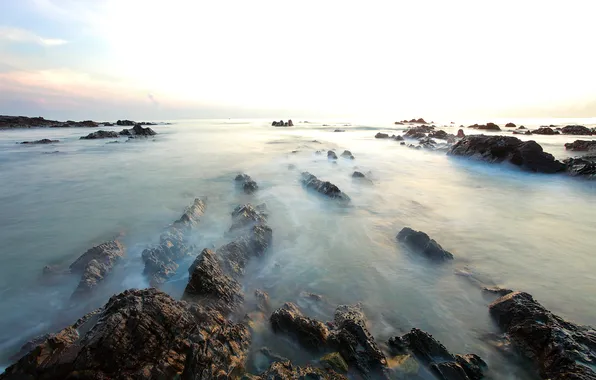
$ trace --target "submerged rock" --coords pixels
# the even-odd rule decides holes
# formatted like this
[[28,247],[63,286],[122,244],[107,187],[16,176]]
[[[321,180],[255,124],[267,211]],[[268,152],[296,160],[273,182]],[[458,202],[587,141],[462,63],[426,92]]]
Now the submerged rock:
[[322,351],[326,347],[329,336],[329,331],[325,324],[321,322],[304,316],[296,305],[292,303],[285,303],[282,307],[273,312],[270,318],[271,326],[274,332],[287,334],[291,336],[295,339],[305,348],[312,351]]
[[307,172],[303,172],[301,181],[304,186],[310,189],[312,189],[328,197],[335,199],[339,199],[344,201],[348,201],[350,200],[349,196],[344,193],[336,186],[328,181],[324,182],[320,180],[315,176]]
[[256,302],[257,308],[260,311],[266,313],[270,311],[271,310],[270,299],[268,293],[259,289],[257,289],[254,294]]
[[375,138],[381,139],[385,138],[389,138],[390,136],[388,134],[379,132],[375,135]]
[[530,132],[532,132],[532,134],[547,135],[558,135],[559,133],[560,132],[556,131],[549,127],[543,126],[539,128]]
[[341,157],[354,160],[354,157],[350,151],[346,150],[344,150],[344,151],[341,155]]
[[495,286],[493,287],[483,287],[482,290],[483,292],[492,294],[500,296],[503,296],[513,292],[512,290]]
[[156,247],[145,249],[141,255],[145,265],[144,272],[150,279],[150,284],[155,287],[160,285],[175,274],[178,267],[177,261],[193,253],[193,248],[187,241],[188,235],[192,228],[196,226],[205,210],[205,204],[203,200],[197,198],[190,207],[187,208],[181,217],[170,226],[165,232],[161,234],[159,243]]
[[596,361],[596,331],[590,327],[577,325],[567,321],[549,311],[536,301],[530,294],[522,292],[513,292],[498,299],[489,306],[490,314],[496,322],[509,336],[512,343],[518,348],[520,352],[535,363],[543,379],[579,379],[583,380],[596,379],[596,374],[589,366],[595,367]]
[[568,150],[577,151],[589,151],[593,150],[596,151],[596,140],[576,140],[572,143],[566,143],[564,147]]
[[398,141],[404,141],[404,137],[403,137],[399,135],[393,135],[392,138],[393,140]]
[[236,207],[231,214],[232,218],[232,224],[229,230],[230,232],[238,230],[245,229],[254,225],[260,224],[264,224],[267,219],[267,215],[265,211],[265,204],[259,205],[255,207],[250,204],[245,204]]
[[59,143],[59,140],[43,139],[39,140],[31,141],[24,141],[19,144],[46,144]]
[[124,255],[124,247],[117,241],[110,241],[99,245],[88,250],[73,263],[70,266],[70,270],[75,273],[81,273],[82,275],[78,286],[72,296],[77,297],[83,296],[95,288],[112,270],[116,264]]
[[337,133],[338,132],[344,132],[347,130],[343,129],[336,129],[333,131]]
[[569,175],[576,176],[580,176],[588,178],[596,178],[596,156],[582,156],[584,157],[569,158],[563,161],[566,167],[566,170]]
[[487,162],[496,163],[506,161],[530,171],[545,173],[556,173],[564,170],[565,166],[560,162],[554,159],[552,155],[543,151],[542,147],[534,141],[528,141],[524,142],[515,137],[509,136],[496,136],[475,135],[471,136],[467,136],[458,142],[449,150],[448,155],[471,157],[480,159]]
[[251,194],[258,190],[258,186],[257,184],[249,175],[245,174],[240,174],[235,177],[235,179],[236,183],[240,186],[242,187],[243,191],[247,194]]
[[175,300],[168,295],[155,289],[139,290],[128,290],[112,297],[104,307],[97,312],[91,313],[76,323],[51,336],[0,375],[1,380],[32,379],[165,379],[224,378],[228,375],[239,376],[243,371],[250,343],[250,334],[244,325],[231,323],[215,311],[206,310],[202,307]]
[[590,135],[592,134],[592,130],[584,126],[578,125],[569,125],[562,128],[561,131],[563,134],[580,135]]
[[157,135],[157,134],[154,130],[149,127],[143,128],[140,124],[136,124],[133,128],[129,129],[124,129],[118,133],[120,134],[118,135],[133,137],[145,137]]
[[82,139],[94,139],[113,138],[118,138],[119,136],[117,132],[113,131],[108,131],[100,130],[95,132],[91,133],[86,136],[83,136],[79,138]]
[[453,259],[453,255],[449,252],[443,249],[436,241],[432,239],[425,233],[421,231],[416,231],[408,227],[404,227],[398,234],[396,238],[411,249],[426,256],[427,257],[435,261],[444,261]]

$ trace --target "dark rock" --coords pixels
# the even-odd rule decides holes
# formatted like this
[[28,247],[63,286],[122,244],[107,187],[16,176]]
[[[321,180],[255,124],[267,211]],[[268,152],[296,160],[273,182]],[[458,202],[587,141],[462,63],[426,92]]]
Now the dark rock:
[[487,123],[486,125],[482,125],[476,124],[468,126],[468,128],[483,130],[488,130],[499,131],[501,130],[499,126],[493,123]]
[[419,146],[420,146],[426,149],[434,149],[436,145],[436,141],[435,141],[429,137],[427,137],[419,140]]
[[134,126],[135,124],[135,122],[130,120],[118,120],[116,123],[116,125],[121,126]]
[[345,130],[343,129],[335,129],[334,132],[345,132]]
[[183,299],[196,302],[208,308],[211,308],[226,315],[239,310],[244,300],[244,296],[239,283],[234,279],[224,273],[218,261],[215,256],[215,253],[208,249],[204,249],[191,266],[190,279],[184,291]]
[[572,143],[566,143],[564,147],[568,150],[577,151],[588,151],[595,150],[596,152],[596,140],[576,140]]
[[588,178],[596,178],[596,156],[582,156],[584,157],[569,158],[563,161],[566,167],[566,172],[573,176],[580,176]]
[[272,364],[268,370],[259,376],[259,379],[266,380],[340,380],[344,379],[347,380],[347,377],[338,374],[332,371],[315,368],[309,365],[303,367],[293,366],[290,361],[285,362],[276,362]]
[[32,379],[164,379],[225,378],[227,374],[239,376],[243,369],[250,343],[250,337],[247,327],[232,323],[215,311],[175,300],[168,295],[155,289],[128,290],[111,298],[102,310],[89,314],[74,324],[51,336],[0,375],[1,380]]
[[522,292],[513,292],[498,299],[489,306],[490,314],[496,322],[509,336],[512,343],[518,348],[521,353],[534,362],[543,378],[548,379],[596,379],[596,374],[588,367],[596,365],[596,331],[592,328],[571,323],[552,313],[536,302],[530,294]]
[[218,256],[222,262],[223,267],[235,278],[239,278],[244,275],[245,268],[249,260],[254,257],[262,257],[265,252],[271,244],[272,238],[272,229],[266,225],[262,224],[258,224],[251,227],[247,232],[231,242],[220,247],[217,251]]
[[113,131],[109,131],[99,130],[99,131],[91,133],[86,136],[83,136],[79,138],[82,139],[93,139],[112,138],[117,138],[119,137],[118,133]]
[[362,173],[358,171],[355,171],[352,175],[353,178],[365,178],[365,175]]
[[236,183],[240,186],[242,187],[243,191],[247,194],[251,194],[258,190],[258,186],[257,184],[249,175],[245,174],[240,174],[235,177],[235,179]]
[[265,205],[262,205],[255,207],[250,204],[244,204],[246,205],[237,206],[233,211],[231,215],[232,217],[232,224],[229,231],[233,231],[247,228],[256,225],[266,223],[267,215],[264,210]]
[[375,138],[389,138],[389,135],[385,133],[378,132],[375,136]]
[[408,121],[409,120],[402,120],[401,123],[412,123],[425,124],[429,124],[422,118],[418,118],[420,119],[412,119]]
[[541,146],[534,141],[530,141],[524,142],[515,137],[509,136],[495,136],[475,135],[473,136],[468,136],[457,142],[449,151],[447,155],[472,157],[493,163],[498,163],[506,161],[530,171],[545,173],[555,173],[564,170],[565,166],[551,155],[543,151]]
[[19,143],[22,144],[46,144],[59,143],[59,140],[42,139],[40,140],[30,141],[26,141]]
[[426,134],[431,132],[434,128],[430,126],[417,126],[419,127],[414,127],[409,129],[404,133],[404,137],[406,137],[418,139],[426,137]]
[[404,125],[404,123],[402,122],[394,122],[395,125]]
[[526,127],[522,125],[516,129],[522,130],[526,129]]
[[288,126],[290,127],[294,126],[293,122],[290,118],[288,121]]
[[157,134],[156,132],[149,127],[143,128],[140,124],[136,124],[133,128],[129,129],[124,129],[118,133],[120,134],[118,135],[133,137],[145,136],[143,137],[153,136]]
[[186,256],[191,255],[194,251],[193,247],[189,245],[187,238],[190,232],[198,223],[205,210],[205,204],[203,200],[197,198],[190,207],[187,208],[181,217],[170,226],[165,232],[161,234],[159,244],[155,247],[143,250],[142,257],[145,265],[144,272],[150,279],[150,284],[155,287],[162,284],[176,273],[178,266],[177,262]]
[[416,231],[408,227],[404,227],[397,235],[397,240],[401,242],[413,250],[424,255],[429,258],[436,261],[444,261],[453,259],[453,255],[449,252],[443,249],[436,241],[432,239],[425,233],[421,231]]
[[341,355],[337,352],[332,352],[322,357],[319,361],[325,368],[332,370],[338,373],[346,374],[349,368],[348,365]]
[[347,158],[348,159],[352,159],[353,161],[354,157],[350,151],[346,150],[344,150],[344,151],[341,155],[341,157]]
[[402,141],[400,144],[401,145],[406,145],[406,143]]
[[532,132],[529,130],[528,130],[523,134],[528,135],[532,135]]
[[81,279],[72,297],[81,297],[86,295],[98,285],[112,270],[117,263],[124,255],[124,247],[117,241],[111,241],[101,244],[88,250],[70,265],[70,271],[77,273],[82,273]]
[[283,120],[278,121],[274,121],[272,122],[272,126],[279,127],[289,127],[293,126],[293,124],[292,120],[288,120],[288,122],[284,122]]
[[507,128],[516,128],[516,124],[515,124],[511,122],[508,123],[504,126]]
[[393,135],[392,138],[393,140],[398,141],[402,141],[405,139],[402,136],[398,135]]
[[464,133],[463,129],[459,129],[457,135],[458,138],[462,138],[465,137],[465,133]]
[[312,189],[328,197],[335,199],[339,199],[345,201],[349,201],[350,199],[348,195],[344,193],[336,186],[328,181],[324,182],[320,180],[315,176],[307,172],[303,172],[301,181],[304,186],[310,189]]
[[271,327],[275,333],[284,333],[290,335],[294,338],[304,347],[309,350],[316,351],[322,351],[326,346],[329,335],[329,329],[321,322],[304,316],[295,304],[291,303],[285,303],[281,308],[274,311],[270,318]]
[[588,128],[584,126],[578,125],[570,125],[563,127],[561,130],[563,134],[580,135],[591,135],[592,131]]
[[330,151],[327,152],[327,158],[333,160],[337,160],[338,157],[337,157],[336,153],[330,150]]
[[437,131],[432,131],[429,135],[430,138],[442,139],[446,140],[449,136],[450,135],[446,132],[442,130],[435,130]]
[[485,372],[488,367],[486,363],[477,355],[473,354],[468,354],[466,355],[456,355],[456,361],[464,370],[464,371],[470,380],[479,380],[483,378]]
[[549,135],[555,135],[560,133],[556,131],[549,127],[543,126],[533,131],[532,130],[532,134]]

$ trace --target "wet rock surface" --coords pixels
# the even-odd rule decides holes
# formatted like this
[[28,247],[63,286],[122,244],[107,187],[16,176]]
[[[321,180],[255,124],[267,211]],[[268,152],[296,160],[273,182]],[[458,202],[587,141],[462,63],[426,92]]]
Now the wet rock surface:
[[86,136],[83,136],[79,138],[82,139],[94,139],[113,138],[118,138],[119,136],[118,132],[112,131],[108,131],[100,130],[95,132],[91,133]]
[[249,204],[245,204],[236,207],[231,214],[232,218],[232,224],[229,231],[232,232],[248,228],[255,225],[259,224],[263,224],[266,222],[267,218],[266,208],[265,204],[257,205],[256,207]]
[[470,157],[493,163],[508,162],[533,172],[552,173],[563,171],[565,167],[562,163],[554,159],[552,155],[543,151],[542,147],[534,141],[528,141],[524,142],[515,137],[509,136],[495,136],[475,135],[473,136],[467,136],[458,142],[449,150],[448,155]]
[[476,124],[468,126],[468,128],[482,130],[486,130],[499,131],[501,130],[499,126],[497,124],[488,122],[490,123],[488,123],[484,125],[480,124]]
[[245,174],[240,174],[235,177],[235,181],[243,190],[246,194],[251,194],[258,190],[258,186],[257,184],[249,175]]
[[405,227],[400,231],[396,237],[398,241],[402,243],[415,252],[423,255],[434,261],[441,262],[453,259],[453,255],[449,252],[443,249],[436,241],[432,239],[425,233],[421,231],[416,231],[408,227]]
[[596,151],[596,140],[576,140],[572,143],[567,143],[564,145],[567,150],[578,151]]
[[354,157],[350,151],[346,150],[344,150],[344,151],[341,155],[341,157],[354,160]]
[[388,134],[379,132],[375,135],[375,138],[382,139],[391,137]]
[[79,297],[83,296],[95,288],[112,270],[117,263],[124,255],[124,247],[117,241],[109,241],[101,244],[88,250],[69,266],[72,273],[81,273],[81,279],[78,286],[73,294],[73,297]]
[[327,158],[331,160],[337,160],[338,158],[335,152],[330,150],[330,151],[327,152]]
[[526,357],[533,361],[544,379],[596,379],[596,373],[587,366],[596,364],[596,332],[593,328],[586,326],[580,326],[565,320],[549,311],[536,301],[530,294],[522,292],[512,292],[494,301],[489,307],[490,314],[498,325],[507,333],[513,345]]
[[240,324],[234,324],[222,317],[220,313],[181,301],[177,301],[156,289],[128,290],[111,298],[99,312],[92,313],[78,322],[51,336],[0,375],[1,380],[24,379],[167,379],[175,378],[190,379],[200,378],[211,379],[242,375],[251,337],[246,327]]
[[556,135],[560,134],[559,132],[549,127],[546,127],[544,126],[530,132],[533,134],[546,135]]
[[36,144],[34,145],[43,144],[48,144],[59,143],[59,140],[43,139],[39,140],[31,141],[24,141],[19,144]]
[[188,242],[188,234],[198,223],[205,210],[205,202],[201,199],[197,198],[190,207],[187,208],[181,217],[170,226],[165,232],[161,234],[159,244],[151,248],[145,249],[142,254],[142,258],[145,265],[144,270],[144,274],[149,276],[151,286],[158,286],[162,284],[176,273],[178,266],[177,261],[193,253],[194,249]]
[[307,172],[303,172],[301,181],[304,186],[326,196],[330,198],[346,201],[350,200],[349,196],[342,192],[338,187],[331,183],[327,181],[322,181],[312,174]]
[[405,132],[403,136],[411,138],[418,139],[426,137],[426,134],[431,132],[432,130],[433,132],[434,127],[430,126],[417,126],[419,127],[414,127],[409,129]]
[[567,173],[572,176],[576,176],[583,177],[591,179],[596,177],[596,155],[589,155],[591,156],[586,156],[566,159],[562,162],[565,164]]
[[285,303],[282,307],[274,311],[270,318],[270,323],[274,332],[279,333],[284,333],[294,338],[305,348],[312,351],[323,351],[326,347],[329,336],[329,331],[326,325],[319,321],[310,318],[303,315],[299,308],[294,303]]
[[[135,137],[147,137],[157,135],[157,134],[154,130],[149,127],[144,128],[140,124],[136,124],[133,128],[129,129],[124,129],[118,133],[122,136]],[[122,125],[124,124],[119,124]]]
[[574,135],[590,135],[592,134],[592,130],[584,126],[578,125],[569,125],[562,128],[561,131],[563,134]]
[[238,278],[244,275],[245,268],[248,262],[252,258],[261,257],[271,244],[272,238],[272,229],[266,225],[262,224],[257,224],[250,228],[248,232],[229,243],[217,249],[218,256],[222,262],[222,265],[231,276]]

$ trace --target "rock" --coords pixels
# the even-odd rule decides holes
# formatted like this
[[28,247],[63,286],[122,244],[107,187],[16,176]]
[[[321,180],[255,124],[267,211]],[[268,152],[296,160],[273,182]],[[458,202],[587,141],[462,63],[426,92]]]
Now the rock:
[[523,134],[526,135],[532,135],[532,132],[529,130],[528,130]]
[[118,120],[116,123],[116,125],[121,126],[134,126],[135,124],[135,122],[130,120]]
[[464,370],[458,363],[454,362],[440,362],[438,363],[431,363],[430,368],[437,378],[443,380],[469,380],[469,378],[466,374]]
[[293,122],[290,118],[288,121],[288,126],[290,127],[294,126]]
[[272,229],[264,224],[258,224],[253,226],[243,235],[231,242],[217,249],[217,254],[227,272],[235,278],[239,278],[244,275],[245,268],[249,260],[254,257],[262,257],[271,244],[272,238]]
[[395,125],[404,125],[404,123],[402,122],[394,122]]
[[396,238],[411,249],[424,255],[434,261],[444,261],[453,259],[453,255],[449,252],[443,249],[436,241],[432,239],[425,233],[421,231],[416,231],[408,227],[404,227],[398,234]]
[[464,133],[463,129],[459,129],[457,135],[458,138],[462,138],[465,137],[465,133]]
[[406,145],[406,143],[402,141],[400,144],[401,145]]
[[429,124],[422,118],[418,118],[420,119],[412,119],[408,121],[409,120],[402,120],[401,123],[414,123],[425,124]]
[[339,380],[343,379],[347,380],[347,377],[338,374],[332,371],[328,371],[308,365],[304,367],[293,366],[290,361],[285,362],[274,362],[267,371],[260,375],[259,379],[266,380]]
[[238,311],[242,305],[244,297],[240,284],[234,279],[224,273],[216,257],[214,252],[208,249],[204,249],[191,266],[192,272],[189,269],[190,279],[184,291],[183,299],[192,301],[198,303],[207,308],[216,310],[225,315]]
[[338,373],[345,374],[348,372],[348,365],[341,355],[337,352],[333,352],[323,356],[319,361],[325,368],[332,370]]
[[420,146],[426,149],[430,149],[431,150],[435,148],[436,142],[432,139],[430,137],[426,137],[419,140],[419,146]]
[[389,138],[389,135],[385,133],[378,132],[375,136],[375,138],[381,139],[385,138]]
[[133,137],[145,136],[143,137],[153,136],[157,134],[155,131],[148,127],[144,128],[139,124],[135,124],[133,128],[129,129],[124,129],[118,133],[120,134],[118,135]]
[[290,360],[286,358],[276,354],[266,347],[262,347],[254,354],[254,358],[252,360],[257,370],[262,371],[266,370],[273,363],[284,363]]
[[473,354],[468,354],[466,355],[456,355],[456,361],[464,370],[464,371],[470,380],[479,380],[483,378],[484,374],[488,367],[486,363],[477,355]]
[[549,127],[543,126],[533,131],[532,130],[532,134],[549,135],[553,135],[558,134],[560,133],[556,131]]
[[499,126],[493,123],[487,123],[486,125],[482,125],[476,124],[468,126],[468,128],[483,130],[488,130],[499,131],[501,130]]
[[385,371],[387,363],[385,356],[377,344],[366,326],[366,318],[360,306],[358,305],[341,305],[336,310],[334,318],[334,328],[331,332],[329,339],[329,344],[337,350],[349,365],[352,365],[366,377],[373,376],[381,374]]
[[408,355],[399,355],[388,359],[388,367],[392,372],[396,373],[396,376],[390,376],[390,378],[402,378],[414,375],[418,373],[420,366],[416,359],[412,355],[406,354]]
[[435,130],[437,131],[432,131],[429,135],[430,138],[444,139],[445,141],[449,136],[450,135],[446,132],[442,130]]
[[592,150],[596,151],[596,140],[576,140],[572,143],[566,143],[564,147],[568,150],[577,151],[592,151]]
[[358,171],[355,171],[352,175],[353,178],[366,178],[364,174]]
[[257,309],[262,312],[266,313],[270,312],[271,308],[269,296],[266,292],[259,289],[255,290],[255,297],[257,305]]
[[82,273],[81,279],[75,291],[72,296],[73,298],[87,295],[92,290],[109,274],[117,263],[124,255],[124,247],[117,241],[111,241],[101,244],[88,250],[73,263],[69,266],[71,271],[77,273]]
[[402,136],[398,135],[393,135],[392,138],[393,140],[398,141],[402,141],[405,139]]
[[284,122],[283,120],[278,121],[280,122],[274,121],[272,122],[272,126],[279,127],[289,127],[293,126],[293,124],[292,120],[288,120],[288,122]]
[[246,205],[237,206],[233,211],[231,215],[232,217],[232,224],[229,230],[231,232],[236,230],[245,229],[252,226],[265,223],[267,218],[264,208],[265,208],[264,204],[254,207],[250,204],[244,204]]
[[337,160],[338,158],[336,154],[334,154],[336,153],[335,152],[331,151],[331,150],[327,152],[327,158],[333,160]]
[[526,129],[526,127],[522,125],[516,129],[522,130]]
[[301,298],[316,302],[320,302],[323,300],[323,296],[311,292],[303,291],[299,293]]
[[112,297],[101,311],[89,314],[81,320],[50,337],[0,375],[1,380],[26,379],[118,379],[225,378],[227,374],[239,376],[243,369],[250,343],[250,337],[247,327],[232,323],[214,311],[206,310],[199,306],[175,300],[168,295],[155,289],[129,290]]
[[109,131],[99,130],[99,131],[91,133],[86,136],[83,136],[79,138],[82,139],[93,139],[112,138],[117,138],[119,137],[118,133],[113,131]]
[[596,178],[596,156],[582,156],[584,157],[569,158],[563,161],[566,167],[566,171],[569,175],[576,176],[582,176],[588,178]]
[[545,173],[555,173],[564,170],[565,166],[551,155],[543,151],[541,146],[534,141],[528,141],[524,142],[515,137],[509,136],[495,136],[475,135],[473,136],[467,136],[459,141],[449,150],[448,155],[472,157],[493,163],[498,163],[506,161],[530,171]]
[[483,287],[482,290],[483,292],[492,294],[500,296],[503,296],[513,292],[512,290],[494,286],[496,287]]
[[511,122],[508,123],[504,126],[507,128],[516,128],[516,124],[515,124]]
[[404,133],[404,137],[415,138],[413,139],[418,139],[426,137],[426,134],[432,132],[433,128],[435,127],[427,126],[417,126],[419,127],[414,127],[409,129]]
[[235,177],[235,179],[236,183],[240,186],[242,187],[243,191],[247,194],[251,194],[258,190],[258,186],[257,184],[249,175],[245,174],[240,174]]
[[312,351],[322,351],[326,347],[329,334],[328,328],[321,322],[304,316],[295,304],[291,303],[285,303],[282,307],[273,312],[270,318],[271,327],[275,333],[284,333],[290,335],[295,339],[305,348]]
[[142,258],[145,265],[144,270],[144,274],[150,278],[150,284],[155,287],[162,284],[176,273],[178,266],[177,262],[186,256],[191,255],[194,251],[193,247],[188,244],[187,238],[189,233],[198,223],[205,210],[205,204],[203,200],[197,198],[190,207],[187,208],[181,217],[170,226],[165,232],[161,234],[159,243],[156,247],[145,249],[142,253]]
[[588,128],[584,126],[578,125],[569,125],[562,128],[561,131],[563,134],[580,135],[591,135],[592,131]]
[[343,129],[335,129],[334,132],[345,132],[345,130]]
[[346,150],[344,150],[344,151],[341,155],[341,157],[347,158],[348,159],[352,159],[353,161],[354,157],[350,151]]
[[19,144],[48,144],[59,143],[59,140],[43,139],[39,140],[31,141],[24,141]]
[[320,180],[315,176],[307,172],[303,172],[301,181],[304,186],[310,189],[312,189],[330,198],[337,199],[344,201],[349,201],[350,199],[348,195],[344,193],[336,186],[328,181],[324,182]]
[[596,365],[596,331],[590,327],[577,325],[567,321],[549,311],[536,301],[530,294],[522,292],[513,292],[498,299],[489,306],[490,314],[499,326],[508,334],[513,345],[517,347],[521,353],[534,362],[543,378],[548,379],[596,379],[596,373],[588,367]]

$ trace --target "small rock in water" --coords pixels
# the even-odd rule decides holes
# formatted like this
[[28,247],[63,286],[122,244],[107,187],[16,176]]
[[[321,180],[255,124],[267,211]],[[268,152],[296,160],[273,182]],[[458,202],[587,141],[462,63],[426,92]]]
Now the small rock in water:
[[362,173],[358,171],[355,171],[352,175],[353,178],[365,178],[365,175]]
[[255,297],[257,304],[257,309],[263,312],[269,312],[271,308],[269,296],[266,292],[259,289],[258,288],[255,292]]
[[345,130],[343,129],[338,129],[334,130],[334,132],[345,132]]
[[236,184],[237,183],[242,187],[244,192],[247,194],[251,194],[258,190],[258,186],[257,184],[249,175],[245,174],[240,174],[235,177]]
[[516,124],[515,124],[511,122],[508,123],[504,126],[507,128],[516,128]]
[[59,140],[43,139],[39,140],[31,141],[24,141],[19,144],[46,144],[59,143]]
[[562,128],[561,131],[563,134],[580,135],[590,135],[592,134],[592,130],[584,126],[578,125],[569,125]]
[[324,182],[320,180],[315,176],[307,172],[302,172],[302,184],[306,187],[314,190],[322,194],[331,198],[338,199],[345,201],[349,201],[350,199],[348,195],[344,193],[336,186],[328,181]]
[[465,133],[464,133],[463,129],[459,129],[457,134],[457,138],[463,138],[465,137]]
[[113,138],[117,138],[119,137],[118,133],[113,131],[109,131],[99,130],[99,131],[91,133],[86,136],[80,137],[80,139],[94,139]]
[[582,156],[584,157],[569,158],[563,161],[564,165],[565,163],[567,173],[572,176],[579,176],[590,179],[592,178],[596,178],[596,156]]
[[338,160],[336,159],[338,158],[334,151],[331,151],[331,150],[327,152],[327,155],[328,159],[334,160]]
[[439,261],[453,260],[453,255],[449,252],[443,249],[436,241],[432,239],[425,233],[421,231],[416,231],[408,227],[404,227],[397,235],[397,240],[403,243],[413,250],[424,255],[433,260]]
[[319,302],[323,300],[323,298],[321,295],[305,291],[303,291],[300,293],[300,297],[303,298],[313,301]]
[[381,139],[388,138],[389,138],[389,135],[385,133],[378,132],[375,136],[375,138]]
[[341,158],[342,157],[349,159],[354,159],[354,157],[350,151],[347,150],[343,150],[345,151],[341,154]]
[[483,287],[482,290],[484,292],[500,296],[503,296],[513,292],[512,290],[495,286],[496,287]]

